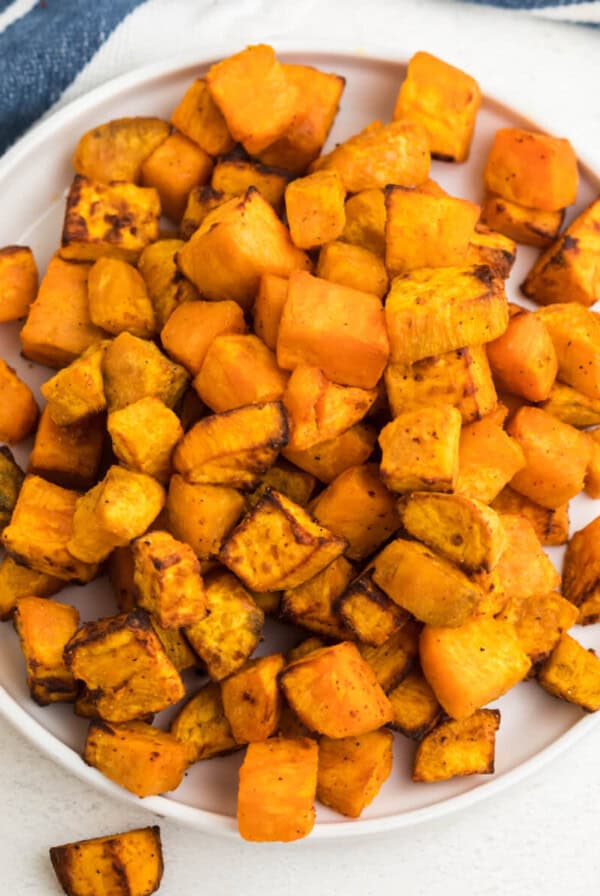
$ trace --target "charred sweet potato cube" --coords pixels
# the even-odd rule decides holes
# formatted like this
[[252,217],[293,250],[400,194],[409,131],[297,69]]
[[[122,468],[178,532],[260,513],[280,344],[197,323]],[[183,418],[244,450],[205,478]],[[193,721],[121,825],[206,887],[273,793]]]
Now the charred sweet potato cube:
[[37,421],[39,412],[33,393],[27,384],[21,380],[14,370],[10,367],[0,357],[0,392],[2,399],[0,406],[0,440],[11,444],[21,441],[31,433]]
[[42,385],[41,391],[47,402],[48,411],[54,423],[60,426],[67,426],[81,422],[87,418],[103,412],[106,407],[102,369],[104,357],[108,345],[108,341],[102,341],[84,351],[82,355]]
[[177,265],[177,254],[184,244],[182,240],[174,239],[162,239],[148,245],[141,254],[138,263],[138,268],[145,282],[147,291],[154,309],[157,325],[160,329],[165,325],[171,314],[181,303],[198,300],[199,296],[195,286],[183,276]]
[[421,124],[408,120],[404,120],[383,124],[377,120],[362,131],[337,146],[330,152],[316,160],[311,167],[311,171],[320,170],[338,171],[345,190],[349,193],[356,193],[392,184],[407,187],[416,187],[428,178],[430,166],[430,154],[427,134]]
[[105,184],[77,175],[74,180],[67,197],[60,253],[62,259],[80,261],[93,261],[105,255],[135,262],[146,245],[157,239],[159,234],[160,200],[157,192],[151,188],[142,188],[126,182],[116,182]]
[[583,489],[586,472],[591,456],[591,447],[585,434],[557,419],[539,408],[522,407],[509,422],[507,431],[519,444],[525,456],[526,465],[514,475],[511,484],[513,488],[543,506],[553,509],[561,506]]
[[380,257],[372,251],[361,246],[337,240],[323,246],[320,252],[316,273],[321,278],[355,289],[359,289],[383,298],[388,288],[388,275],[384,264]]
[[134,571],[134,582],[138,597],[138,604],[155,616],[161,626],[167,628],[179,628],[200,621],[206,614],[206,598],[198,560],[190,545],[178,541],[166,531],[153,531],[133,541]]
[[406,364],[456,349],[488,342],[503,334],[508,322],[508,309],[502,280],[486,265],[417,270],[394,278],[386,303],[385,315],[390,344],[390,361]]
[[253,310],[253,321],[256,334],[270,349],[276,350],[278,334],[281,317],[288,293],[288,282],[285,278],[270,274],[264,274],[260,280],[260,284]]
[[485,198],[482,204],[481,220],[483,224],[517,242],[545,249],[551,242],[557,238],[564,218],[564,209],[553,211],[545,211],[524,206],[501,197],[492,195]]
[[51,259],[35,300],[31,306],[24,326],[20,334],[23,353],[28,359],[50,367],[59,368],[72,362],[87,348],[102,339],[105,334],[97,327],[92,324],[89,314],[87,285],[90,266],[85,264],[72,264],[56,256]]
[[281,606],[281,614],[283,618],[314,632],[339,639],[349,638],[350,633],[336,611],[336,601],[346,589],[354,574],[352,566],[344,557],[340,556],[312,578],[300,585],[286,590],[283,595]]
[[320,525],[303,509],[278,492],[270,489],[224,542],[219,559],[249,587],[257,591],[264,591],[296,588],[316,575],[343,553],[346,547],[345,539],[337,537]]
[[32,251],[29,247],[12,245],[0,248],[0,322],[12,321],[26,316],[32,303],[36,297],[38,286],[38,271]]
[[114,335],[125,331],[142,338],[149,338],[154,335],[156,328],[154,309],[148,295],[143,277],[131,264],[119,259],[108,257],[101,257],[91,267],[88,279],[88,294],[90,318],[95,325]]
[[541,544],[545,546],[555,546],[563,544],[568,540],[569,532],[569,524],[568,503],[553,510],[541,506],[515,491],[510,486],[506,486],[491,503],[491,507],[501,515],[519,515],[525,517],[532,526]]
[[461,626],[474,614],[481,595],[480,589],[462,572],[445,559],[418,542],[399,538],[390,543],[374,560],[373,580],[391,600],[412,614],[419,620],[430,625]]
[[112,120],[97,126],[86,132],[80,139],[73,158],[73,166],[77,174],[84,176],[93,181],[108,183],[112,181],[128,181],[134,183],[140,183],[142,165],[146,158],[162,143],[167,139],[170,130],[168,122],[152,117],[131,117]]
[[186,639],[181,629],[175,628],[164,628],[160,626],[155,618],[151,618],[151,624],[167,656],[177,671],[180,672],[200,666],[199,665],[199,660]]
[[600,344],[600,320],[596,314],[576,303],[554,304],[535,313],[546,325],[555,348],[558,360],[558,379],[594,399],[600,399],[600,352],[597,348]]
[[570,386],[556,381],[550,391],[547,398],[541,405],[543,410],[562,421],[578,428],[583,428],[600,424],[600,399],[591,398]]
[[74,580],[86,583],[95,576],[97,569],[95,565],[76,559],[69,551],[67,547],[73,533],[74,515],[79,493],[59,487],[34,475],[28,475],[25,479],[17,500],[10,523],[3,531],[2,540],[5,549],[16,561],[47,575],[63,580]]
[[248,153],[257,154],[282,136],[293,122],[300,99],[300,89],[288,78],[285,68],[277,61],[273,47],[261,44],[252,46],[213,65],[206,74],[206,83],[213,99],[223,114],[229,130],[235,140],[243,144]]
[[89,489],[96,480],[99,468],[104,440],[105,425],[103,416],[91,417],[82,422],[68,426],[57,426],[52,419],[46,406],[41,414],[29,462],[29,471],[65,488]]
[[473,264],[486,264],[498,275],[504,279],[508,278],[516,258],[516,243],[501,233],[491,230],[482,224],[478,223],[470,240],[466,256],[466,262]]
[[565,597],[577,606],[595,597],[600,588],[600,517],[597,517],[586,526],[574,533],[568,544],[564,560],[562,588]]
[[517,599],[546,593],[558,588],[560,584],[560,576],[553,564],[542,548],[534,529],[525,517],[504,514],[502,518],[506,541],[504,550],[497,565],[496,570],[502,588],[509,597]]
[[179,222],[185,211],[190,190],[194,187],[205,184],[209,181],[213,168],[212,158],[201,148],[182,134],[174,132],[147,157],[142,166],[142,181],[144,186],[156,189],[159,196],[162,213],[175,222]]
[[179,674],[169,659],[151,624],[149,615],[144,610],[138,609],[130,613],[84,623],[65,648],[65,661],[76,679],[83,681],[90,691],[98,691],[96,702],[98,712],[102,719],[112,722],[130,721],[161,710],[175,703],[184,696],[185,690]]
[[103,363],[104,388],[109,412],[118,410],[147,397],[155,397],[171,408],[175,406],[182,395],[188,381],[188,375],[184,368],[172,362],[152,343],[124,332],[111,342],[105,352]]
[[277,346],[278,363],[282,368],[291,370],[301,365],[318,366],[329,379],[341,385],[372,389],[380,378],[387,361],[389,348],[381,302],[377,296],[327,281],[304,272],[296,272],[290,276],[288,296],[281,318]]
[[194,387],[202,401],[214,412],[220,413],[247,405],[276,401],[282,398],[289,375],[278,367],[275,354],[256,335],[231,333],[218,336],[209,347],[199,372],[194,380]]
[[385,229],[387,216],[384,190],[377,188],[360,191],[346,199],[345,208],[346,223],[341,238],[346,243],[364,248],[372,252],[380,258],[385,254]]
[[174,790],[178,787],[188,766],[188,752],[184,744],[171,734],[162,731],[142,721],[130,721],[117,724],[100,721],[92,721],[87,734],[83,757],[86,763],[95,768],[122,787],[140,797],[151,796]]
[[310,270],[310,261],[304,253],[293,245],[288,231],[271,206],[254,187],[250,187],[243,196],[234,198],[211,211],[190,239],[178,252],[178,262],[182,271],[207,299],[216,300],[230,299],[237,302],[245,311],[250,309],[257,294],[261,276],[268,273],[286,277],[294,270]]
[[196,423],[183,439],[175,451],[174,460],[175,469],[191,483],[205,483],[251,488],[258,484],[261,475],[274,463],[279,449],[287,443],[288,429],[285,412],[281,403],[276,401],[250,405],[204,418]]
[[485,349],[481,346],[471,346],[409,363],[388,364],[385,373],[385,385],[391,410],[394,417],[406,412],[415,410],[424,406],[452,405],[460,411],[463,424],[467,424],[479,419],[496,409],[497,397]]
[[72,702],[76,695],[76,683],[72,674],[65,664],[62,654],[67,643],[75,633],[79,624],[79,613],[74,607],[36,596],[25,596],[17,599],[15,610],[14,621],[27,667],[27,682],[32,697],[39,705],[46,705],[57,702]]
[[251,743],[265,740],[278,731],[281,704],[281,698],[278,681],[278,676],[286,663],[282,654],[272,654],[252,661],[221,683],[221,692],[224,712],[237,743]]
[[309,729],[333,738],[358,736],[375,730],[392,719],[391,707],[371,668],[363,658],[354,644],[347,640],[330,647],[325,647],[291,663],[285,668],[280,677],[282,689],[292,709]]
[[165,491],[157,481],[146,474],[134,472],[112,465],[100,483],[78,499],[73,519],[73,531],[67,547],[73,556],[88,563],[100,562],[106,558],[113,548],[125,545],[145,532],[165,505]]
[[249,506],[255,506],[267,490],[270,488],[282,493],[296,504],[304,507],[308,504],[316,484],[316,478],[310,474],[300,470],[283,460],[279,461],[267,470],[256,489],[246,498]]
[[385,780],[389,777],[392,767],[393,734],[389,731],[383,729],[358,736],[335,739],[322,737],[319,742],[319,755],[317,789],[317,797],[320,802],[347,816],[354,818],[359,817],[364,809],[373,801]]
[[345,192],[340,175],[334,171],[318,171],[305,177],[296,179],[289,184],[285,192],[285,200],[286,214],[292,239],[295,245],[302,249],[314,249],[338,238],[344,229],[345,221],[345,212],[344,208]]
[[326,73],[312,67],[292,64],[284,64],[283,68],[288,81],[297,87],[299,91],[294,118],[281,137],[258,154],[264,164],[276,166],[297,174],[303,173],[309,164],[316,159],[322,149],[337,113],[339,101],[345,86],[345,78],[331,73]]
[[189,763],[207,759],[235,750],[239,746],[233,736],[230,724],[224,712],[220,685],[212,682],[204,686],[186,702],[171,723],[170,731],[186,748]]
[[50,597],[58,592],[64,587],[65,583],[62,579],[42,573],[16,563],[10,555],[6,554],[0,562],[0,620],[10,619],[18,599],[35,595],[41,598]]
[[373,582],[373,569],[369,569],[353,581],[349,585],[336,601],[336,608],[343,622],[360,642],[376,646],[382,645],[397,632],[407,620],[409,614],[394,603]]
[[305,450],[294,450],[287,447],[282,450],[283,456],[301,469],[313,475],[322,482],[330,483],[346,469],[366,462],[372,453],[377,439],[377,433],[375,429],[361,422],[352,427],[337,437],[315,445]]
[[463,162],[468,158],[476,117],[481,101],[481,91],[476,80],[461,70],[428,53],[420,51],[412,56],[408,64],[406,77],[401,86],[394,111],[394,119],[408,118],[422,124],[427,133],[432,156],[443,161]]
[[222,114],[212,98],[205,79],[201,78],[194,81],[189,87],[171,116],[171,122],[179,131],[195,143],[211,156],[219,156],[232,150],[234,146],[234,141],[228,129]]
[[410,671],[397,686],[387,694],[393,709],[393,719],[389,726],[410,738],[419,741],[438,723],[442,714],[442,710],[430,686],[419,668]]
[[109,414],[107,424],[114,452],[117,457],[126,468],[152,476],[162,482],[168,481],[171,471],[171,459],[174,448],[183,436],[183,429],[176,414],[171,410],[158,398],[148,396]]
[[456,492],[485,503],[490,503],[502,490],[525,464],[525,458],[520,444],[508,435],[494,419],[491,414],[465,427],[461,430],[459,446],[459,471],[456,487]]
[[238,671],[253,652],[260,640],[264,619],[263,613],[237,579],[226,571],[218,571],[209,575],[205,580],[207,616],[193,625],[185,628],[185,633],[192,646],[204,662],[211,679],[219,681]]
[[386,694],[393,690],[404,678],[409,672],[418,656],[420,626],[415,620],[409,619],[398,631],[394,633],[382,644],[377,646],[363,643],[357,645],[361,655],[371,668],[378,682]]
[[174,475],[170,481],[166,507],[169,525],[169,529],[176,538],[190,545],[200,560],[207,560],[217,556],[224,540],[244,512],[245,502],[241,494],[232,488],[202,484],[193,484],[186,482],[182,476]]
[[600,709],[600,661],[593,651],[587,649],[565,632],[538,674],[538,680],[542,687],[552,695],[582,707],[586,712],[594,712]]
[[266,166],[254,161],[237,157],[234,151],[230,157],[223,157],[219,159],[214,169],[211,180],[212,189],[226,198],[243,195],[249,187],[254,186],[262,195],[277,211],[281,210],[285,191],[291,177],[289,173],[280,169]]
[[468,621],[460,627],[443,627],[425,626],[420,636],[420,658],[423,671],[438,700],[448,715],[455,719],[465,719],[481,707],[498,698],[525,677],[529,671],[531,664],[519,640],[512,624],[499,618],[479,617]]
[[400,522],[395,506],[394,498],[381,481],[376,464],[366,464],[349,468],[340,474],[317,498],[311,508],[313,514],[320,523],[336,535],[345,538],[348,543],[346,554],[351,560],[360,560],[370,555],[399,528]]
[[458,473],[459,445],[461,426],[461,415],[456,408],[448,406],[432,406],[401,414],[383,428],[379,436],[382,455],[380,474],[383,481],[391,491],[402,493],[417,490],[442,491],[453,491]]
[[465,262],[468,250],[480,212],[479,206],[469,201],[449,196],[432,196],[415,190],[393,185],[386,188],[385,195],[386,206],[385,255],[386,267],[391,277],[422,268],[439,268],[455,266]]
[[597,265],[598,252],[600,248],[600,200],[596,200],[577,218],[569,225],[563,233],[538,259],[526,278],[521,288],[525,295],[540,304],[546,305],[554,303],[576,302],[586,306],[591,306],[600,299],[600,275]]
[[50,848],[50,857],[56,875],[67,896],[98,896],[109,893],[119,896],[149,896],[159,888],[163,872],[163,862],[159,828],[155,826]]
[[489,363],[498,387],[503,390],[517,394],[532,402],[540,402],[548,398],[557,375],[558,363],[555,349],[547,329],[540,318],[530,312],[525,310],[512,316],[504,333],[486,346]]
[[171,314],[161,332],[161,342],[164,349],[173,360],[182,365],[193,375],[198,374],[209,349],[216,339],[225,334],[243,334],[246,328],[243,313],[239,305],[231,301],[210,302],[200,301],[190,301],[179,305]]
[[523,649],[530,659],[535,668],[548,657],[564,632],[571,628],[578,620],[578,609],[570,602],[555,592],[545,594],[538,593],[525,598],[512,597],[502,612],[502,616],[512,622]]
[[549,211],[558,211],[576,202],[578,183],[577,159],[569,140],[516,128],[502,128],[497,131],[486,165],[484,176],[486,188],[492,193],[524,206]]
[[307,836],[314,826],[314,801],[317,787],[318,747],[315,741],[307,737],[289,738],[276,737],[260,743],[254,743],[249,746],[243,763],[240,769],[237,814],[240,834],[246,840],[258,842],[271,841],[289,842]]
[[494,774],[495,736],[500,724],[500,710],[479,709],[470,717],[458,720],[447,720],[442,722],[425,736],[418,746],[415,756],[412,775],[412,780],[418,782],[432,782],[448,780],[453,777],[477,774]]
[[182,241],[187,241],[194,234],[210,211],[225,203],[230,197],[219,191],[215,190],[209,185],[192,188],[189,194],[185,210],[179,226],[179,235]]
[[18,465],[15,460],[12,453],[8,447],[2,446],[0,449],[0,534],[10,521],[24,478],[24,473]]

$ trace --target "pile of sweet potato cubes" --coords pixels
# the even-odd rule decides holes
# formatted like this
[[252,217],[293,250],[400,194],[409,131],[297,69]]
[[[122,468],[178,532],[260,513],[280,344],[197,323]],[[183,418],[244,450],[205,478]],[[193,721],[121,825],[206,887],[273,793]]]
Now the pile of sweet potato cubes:
[[[577,163],[568,140],[516,129],[498,131],[487,162],[483,205],[449,195],[429,177],[430,159],[466,161],[482,94],[472,77],[423,52],[412,57],[390,123],[376,122],[321,156],[345,86],[342,77],[281,62],[262,44],[218,63],[191,85],[170,119],[128,118],[101,124],[78,141],[60,247],[38,286],[34,258],[26,246],[0,250],[0,320],[26,319],[20,335],[25,357],[57,371],[41,388],[47,403],[40,416],[29,388],[2,361],[0,434],[9,444],[36,432],[25,478],[6,449],[0,460],[0,495],[5,556],[0,567],[0,613],[14,619],[24,652],[31,695],[41,704],[69,701],[90,723],[83,759],[140,797],[176,789],[190,763],[246,748],[239,779],[238,820],[243,838],[292,841],[313,828],[315,798],[347,816],[358,817],[391,772],[393,729],[416,741],[413,780],[425,782],[492,772],[499,711],[483,708],[527,676],[551,693],[593,712],[600,707],[600,661],[566,631],[600,619],[600,518],[568,542],[563,582],[542,548],[569,540],[568,501],[583,490],[600,497],[600,400],[600,317],[590,308],[600,296],[600,200],[561,232],[564,210],[577,199]],[[87,583],[107,570],[121,613],[81,625],[75,608],[53,598],[69,582]],[[306,630],[292,653],[253,657],[267,613]],[[518,241],[543,250],[521,289],[540,310],[509,304],[504,289]],[[186,698],[167,733],[152,724],[153,715],[187,697],[180,673],[190,667],[205,671],[210,680]]]

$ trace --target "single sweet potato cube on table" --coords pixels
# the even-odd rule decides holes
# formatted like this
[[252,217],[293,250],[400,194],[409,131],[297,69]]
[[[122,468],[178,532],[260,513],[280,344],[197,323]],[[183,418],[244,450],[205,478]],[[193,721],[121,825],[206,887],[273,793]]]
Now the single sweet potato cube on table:
[[168,122],[152,117],[124,117],[101,124],[86,132],[80,139],[73,158],[73,166],[77,174],[87,177],[91,180],[106,183],[117,181],[140,182],[142,165],[146,158],[163,142],[167,139],[170,130]]
[[166,506],[169,529],[177,539],[190,545],[201,561],[217,557],[224,540],[235,525],[244,511],[245,505],[243,496],[233,488],[206,484],[194,484],[186,482],[182,476],[174,475],[170,481]]
[[336,611],[336,601],[345,590],[353,577],[354,571],[351,564],[341,555],[321,571],[304,583],[285,591],[281,603],[281,617],[316,633],[340,639],[349,638],[349,632]]
[[505,534],[505,546],[495,570],[502,588],[509,597],[519,599],[546,593],[558,588],[560,584],[560,576],[550,559],[543,550],[532,526],[526,518],[506,514],[501,518]]
[[419,635],[422,625],[415,620],[409,618],[402,626],[380,645],[375,645],[364,643],[357,644],[360,653],[375,675],[377,681],[385,693],[389,694],[406,676],[412,668],[418,656],[419,648]]
[[302,249],[314,249],[338,238],[344,229],[345,221],[345,212],[344,208],[345,192],[341,179],[336,171],[320,171],[303,178],[298,178],[289,184],[285,192],[285,202],[287,221],[294,244]]
[[383,298],[388,289],[388,276],[384,263],[378,255],[366,248],[337,240],[323,246],[320,252],[316,273],[321,278],[355,289],[359,289]]
[[81,422],[104,411],[106,406],[102,368],[108,341],[102,341],[84,351],[82,355],[42,385],[41,391],[47,402],[48,411],[54,423],[60,426],[67,426]]
[[384,427],[379,437],[382,454],[380,473],[382,480],[391,491],[402,493],[416,490],[443,491],[453,491],[458,473],[459,447],[461,416],[457,409],[449,406],[427,407],[402,414]]
[[346,200],[345,207],[346,223],[341,238],[346,243],[364,248],[372,252],[378,257],[383,257],[385,253],[385,229],[387,216],[384,189],[373,188],[361,191],[351,196]]
[[150,338],[155,334],[156,324],[154,310],[146,289],[143,277],[131,264],[119,259],[101,256],[91,267],[88,278],[88,293],[90,318],[95,325],[116,336],[123,330],[141,338]]
[[173,133],[155,149],[142,165],[142,181],[145,187],[155,188],[160,198],[161,209],[163,214],[173,221],[179,222],[185,211],[190,190],[209,181],[213,168],[212,159],[203,149],[180,133]]
[[501,613],[502,618],[506,619],[514,625],[517,636],[525,652],[530,659],[534,668],[547,659],[564,632],[571,628],[578,620],[578,610],[573,604],[554,591],[547,594],[537,593],[525,598],[511,597]]
[[508,278],[516,258],[516,245],[514,241],[501,233],[493,231],[481,223],[477,223],[470,240],[466,256],[467,263],[478,264],[487,264],[496,274],[504,279]]
[[10,521],[25,475],[16,462],[12,453],[8,447],[2,446],[0,450],[0,534]]
[[281,698],[278,681],[278,676],[284,667],[285,661],[282,654],[272,654],[252,661],[221,683],[221,690],[224,712],[230,724],[233,735],[237,743],[251,743],[266,740],[278,730],[281,707]]
[[211,758],[239,748],[238,742],[234,739],[230,724],[224,712],[220,684],[211,682],[202,687],[183,707],[171,723],[170,731],[186,748],[189,762],[191,763]]
[[494,509],[503,517],[508,514],[521,516],[526,518],[533,528],[541,544],[545,546],[555,546],[563,544],[569,539],[569,524],[568,503],[552,510],[537,504],[514,490],[510,486],[506,486],[493,500],[490,506]]
[[554,696],[559,697],[581,707],[588,712],[597,712],[600,708],[600,661],[593,651],[587,649],[565,632],[538,674],[538,680],[542,687]]
[[75,633],[79,624],[79,613],[74,607],[36,596],[25,596],[17,599],[14,620],[27,666],[27,682],[32,697],[40,706],[58,702],[72,702],[76,696],[77,686],[72,674],[65,664],[63,657],[64,648]]
[[510,437],[494,419],[491,414],[465,427],[461,431],[459,445],[459,471],[456,486],[456,492],[485,503],[490,503],[525,465],[525,458],[521,446],[515,439]]
[[498,387],[503,390],[517,394],[532,402],[540,402],[548,398],[557,375],[558,363],[555,349],[547,329],[540,318],[530,312],[524,310],[511,317],[505,332],[486,346],[489,363]]
[[112,412],[108,416],[107,425],[115,454],[124,466],[132,471],[144,473],[164,482],[168,481],[171,471],[171,458],[176,445],[184,435],[178,416],[159,399],[149,396]]
[[35,570],[17,563],[9,554],[5,554],[0,562],[0,620],[10,619],[18,599],[34,595],[40,598],[49,598],[66,586],[64,580]]
[[481,223],[519,243],[541,248],[545,248],[558,237],[564,217],[564,210],[548,211],[527,207],[499,196],[492,195],[485,198],[482,204]]
[[31,433],[37,421],[39,412],[33,393],[27,384],[21,380],[14,370],[10,367],[0,358],[0,393],[2,397],[2,402],[0,406],[0,440],[12,444],[21,441]]
[[456,720],[447,720],[442,722],[425,736],[418,746],[415,756],[412,776],[412,780],[418,782],[432,782],[448,780],[453,777],[477,774],[494,774],[495,736],[500,724],[500,710],[479,709],[467,718]]
[[155,397],[171,408],[175,406],[181,397],[188,383],[188,376],[184,368],[172,362],[152,343],[123,332],[108,345],[104,356],[102,369],[105,393],[109,412],[118,410],[147,397]]
[[282,449],[282,455],[288,460],[306,472],[310,473],[323,483],[329,484],[345,470],[351,467],[365,463],[373,452],[377,439],[377,430],[362,421],[336,437],[317,444],[306,450],[299,450],[286,447]]
[[335,739],[322,737],[319,742],[319,755],[317,789],[317,797],[320,802],[349,817],[355,818],[360,816],[364,808],[370,804],[391,772],[393,756],[392,752],[393,736],[390,731],[383,729],[358,736]]
[[200,299],[196,288],[182,273],[177,264],[177,254],[184,244],[183,240],[175,239],[161,239],[148,245],[141,254],[138,261],[138,269],[144,280],[148,294],[154,309],[157,327],[161,328],[165,325],[173,311],[181,304]]
[[419,741],[438,723],[442,714],[442,709],[421,670],[417,668],[410,671],[397,686],[387,694],[393,709],[393,720],[389,726],[399,731],[407,737]]
[[379,647],[400,630],[408,618],[408,613],[391,600],[386,595],[373,581],[373,568],[366,571],[353,581],[337,599],[335,606],[344,624],[360,642]]
[[160,336],[163,349],[173,360],[182,365],[193,375],[198,374],[209,349],[218,336],[230,333],[243,334],[246,329],[243,312],[237,303],[230,301],[211,302],[199,301],[190,301],[180,305],[173,311],[162,329]]
[[29,247],[21,246],[8,246],[0,248],[0,322],[12,321],[26,316],[36,296],[38,288],[38,271],[32,251]]
[[171,117],[172,124],[183,134],[195,143],[211,156],[221,156],[234,148],[234,141],[230,134],[222,114],[212,98],[205,79],[199,78],[194,81],[186,91]]

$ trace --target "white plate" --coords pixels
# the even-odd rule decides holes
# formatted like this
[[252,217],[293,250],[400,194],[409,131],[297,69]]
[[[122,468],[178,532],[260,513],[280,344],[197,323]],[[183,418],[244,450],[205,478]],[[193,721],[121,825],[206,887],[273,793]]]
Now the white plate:
[[[112,81],[66,107],[27,135],[0,163],[0,245],[15,243],[32,245],[41,272],[59,243],[65,192],[73,176],[70,161],[78,136],[93,125],[124,115],[157,114],[167,118],[190,82],[214,61],[193,61],[185,65],[171,63],[149,67]],[[324,838],[358,835],[407,826],[443,815],[491,795],[517,781],[566,748],[597,723],[598,716],[585,716],[574,706],[552,699],[532,681],[518,686],[497,703],[503,715],[496,748],[496,775],[459,779],[439,784],[413,784],[409,778],[414,744],[397,735],[393,772],[376,799],[359,820],[348,820],[319,805],[313,837]],[[25,683],[24,664],[12,626],[0,624],[0,711],[27,737],[67,769],[110,795],[139,804],[139,800],[84,764],[79,755],[88,723],[74,716],[69,706],[39,707],[30,700]],[[387,59],[291,49],[280,54],[284,61],[306,63],[346,76],[347,86],[329,144],[351,135],[377,117],[389,121],[404,68],[401,62]],[[217,834],[236,833],[235,808],[238,769],[242,753],[193,765],[178,790],[167,796],[147,798],[140,803],[153,812]],[[487,98],[479,115],[471,159],[467,165],[433,163],[432,176],[452,193],[479,201],[482,193],[482,170],[495,129],[515,124],[548,129]],[[108,581],[102,579],[83,589],[70,587],[58,596],[76,604],[85,620],[113,614],[115,607]],[[18,324],[0,325],[0,353],[36,390],[49,373],[19,357]],[[572,530],[579,529],[598,514],[596,503],[582,496],[572,503]],[[523,303],[517,287],[536,252],[522,246],[508,287],[511,297]],[[287,628],[270,622],[260,654],[286,645]],[[576,211],[592,200],[599,178],[586,167]],[[600,647],[600,633],[595,626],[576,632],[586,646]],[[16,453],[20,461],[25,462],[29,446],[20,446]],[[226,48],[214,53],[214,60],[238,48]],[[552,549],[553,561],[560,563],[562,550]],[[192,675],[187,682],[193,688],[200,679]]]

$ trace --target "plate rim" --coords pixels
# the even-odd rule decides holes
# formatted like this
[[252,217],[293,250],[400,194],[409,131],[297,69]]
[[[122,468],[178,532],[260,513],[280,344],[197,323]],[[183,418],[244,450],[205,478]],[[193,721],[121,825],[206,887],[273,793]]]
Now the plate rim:
[[[157,815],[220,836],[238,836],[236,818],[178,802],[165,796],[156,796],[140,799],[108,779],[97,770],[87,765],[79,754],[47,729],[24,709],[0,682],[0,714],[33,745],[58,764],[88,785],[124,803],[140,807]],[[465,792],[423,807],[376,818],[317,823],[309,836],[313,839],[336,839],[365,836],[414,826],[443,817],[494,796],[543,767],[572,746],[597,725],[600,717],[599,713],[581,717],[554,741],[517,766]],[[81,111],[150,80],[173,75],[195,67],[201,70],[215,61],[239,50],[240,42],[232,42],[212,48],[200,48],[197,52],[144,65],[106,81],[53,112],[26,132],[0,159],[0,187],[19,163],[22,154],[34,152],[55,132],[77,118]],[[273,39],[277,53],[302,56],[325,55],[334,67],[336,59],[348,64],[362,61],[368,65],[406,66],[410,53],[369,44],[368,48],[353,52],[345,46],[316,41],[309,46],[298,41]],[[496,109],[520,120],[527,126],[550,133],[553,128],[521,106],[516,110],[507,98],[484,91],[484,99]],[[593,159],[575,148],[580,169],[595,186],[600,187],[600,174]]]

